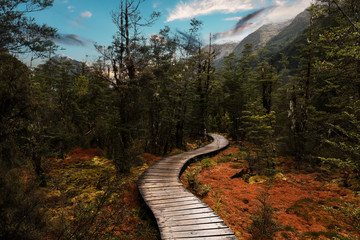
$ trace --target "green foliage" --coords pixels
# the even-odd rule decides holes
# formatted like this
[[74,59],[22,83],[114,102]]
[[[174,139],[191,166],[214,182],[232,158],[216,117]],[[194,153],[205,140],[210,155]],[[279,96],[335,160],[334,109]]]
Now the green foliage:
[[312,220],[312,217],[309,212],[309,207],[312,211],[313,210],[315,209],[311,209],[311,205],[316,202],[312,199],[308,198],[304,198],[299,200],[294,204],[287,209],[287,213],[288,212],[292,213],[299,217],[303,218],[304,220],[308,221]]
[[46,211],[43,207],[43,201],[44,197],[37,188],[37,185],[31,182],[26,183],[22,180],[24,172],[18,171],[14,169],[12,171],[2,168],[0,171],[0,193],[1,191],[0,200],[0,239],[14,239],[35,240],[44,238],[47,227]]
[[255,168],[259,174],[264,174],[270,176],[276,173],[275,164],[276,163],[275,154],[274,131],[273,126],[275,123],[275,112],[271,112],[267,114],[256,110],[256,107],[252,104],[249,111],[244,111],[242,118],[243,126],[244,126],[241,130],[249,141],[256,145],[252,150],[256,153],[256,157],[253,159],[248,159],[250,167]]
[[329,207],[325,209],[328,211],[333,215],[335,219],[339,220],[344,223],[358,234],[360,233],[360,209],[358,205],[356,204],[344,203],[343,205],[338,208]]
[[285,231],[294,232],[295,232],[295,229],[291,226],[285,226],[284,229]]
[[0,96],[1,100],[0,105],[0,167],[12,168],[24,164],[31,157],[30,148],[30,133],[29,129],[32,118],[33,120],[32,112],[33,108],[31,96],[31,91],[29,81],[30,72],[26,66],[14,57],[7,53],[0,53]]
[[201,160],[201,165],[203,168],[206,167],[211,167],[216,165],[216,162],[210,159],[210,158],[206,158]]
[[241,58],[237,59],[234,53],[229,54],[225,59],[225,66],[220,70],[220,74],[222,79],[223,84],[224,100],[224,108],[225,112],[229,114],[230,119],[231,120],[227,122],[232,122],[232,127],[228,133],[235,140],[239,137],[243,137],[239,131],[239,129],[242,125],[241,117],[242,113],[245,109],[246,104],[250,101],[251,92],[249,82],[250,75],[251,69],[251,65],[254,60],[255,56],[252,52],[252,48],[251,44],[245,45],[245,47]]
[[40,11],[52,6],[54,0],[43,0],[35,1],[25,0],[21,1],[11,0],[1,0],[0,3],[1,6],[0,11],[0,52],[8,52],[17,53],[34,52],[41,55],[44,52],[49,50],[51,51],[53,47],[52,41],[47,39],[55,38],[56,30],[46,25],[38,25],[33,18],[26,16],[28,13]]
[[330,124],[329,127],[333,133],[331,138],[325,140],[325,144],[326,143],[331,146],[334,151],[332,151],[336,157],[327,157],[329,158],[319,157],[323,162],[334,165],[342,170],[351,171],[356,173],[360,173],[360,165],[359,161],[360,155],[360,147],[359,149],[360,141],[360,101],[355,101],[353,105],[348,106],[346,110],[342,114],[342,123],[335,125]]
[[200,197],[203,197],[207,195],[210,190],[210,186],[202,184],[198,176],[199,172],[201,171],[201,167],[198,167],[193,169],[185,171],[185,179],[188,185],[188,188],[195,194]]
[[329,239],[336,239],[334,238],[338,237],[338,233],[334,231],[326,231],[328,232],[322,231],[310,231],[305,233],[302,235],[308,239],[319,239],[321,237],[325,237]]
[[280,229],[278,223],[274,221],[273,216],[274,218],[274,209],[269,201],[270,195],[268,189],[259,193],[261,194],[257,197],[258,203],[256,211],[252,213],[251,218],[252,222],[248,230],[251,235],[252,239],[274,239],[275,235]]
[[209,115],[208,120],[209,131],[217,131],[223,133],[228,133],[231,131],[232,123],[230,116],[228,112],[224,112],[226,113],[223,115],[219,115],[221,114],[217,113],[216,116]]

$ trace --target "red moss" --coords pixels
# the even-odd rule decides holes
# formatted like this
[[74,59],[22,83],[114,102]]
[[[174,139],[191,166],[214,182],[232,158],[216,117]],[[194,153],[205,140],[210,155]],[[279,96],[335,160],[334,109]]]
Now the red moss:
[[[356,200],[352,191],[327,182],[318,181],[317,179],[321,179],[321,173],[306,173],[296,170],[292,167],[293,163],[286,163],[287,159],[282,158],[278,159],[287,172],[283,174],[286,180],[280,179],[275,180],[271,186],[269,192],[271,195],[270,200],[273,204],[275,211],[275,220],[283,226],[291,226],[296,232],[284,231],[290,239],[300,239],[301,235],[309,231],[317,232],[321,231],[325,232],[333,230],[334,224],[343,229],[347,229],[332,217],[330,213],[324,210],[324,206],[330,206],[334,205],[333,199],[338,199],[342,202],[345,201],[352,202]],[[266,188],[266,184],[249,184],[240,178],[229,178],[242,169],[231,168],[236,162],[220,163],[216,167],[203,168],[199,177],[202,183],[211,186],[211,190],[202,200],[212,208],[241,239],[250,239],[251,236],[245,231],[251,222],[250,215],[256,210],[258,203],[259,190]],[[212,159],[216,160],[222,154],[236,153],[238,148],[229,148],[219,154]],[[277,239],[284,239],[280,232]]]
[[143,152],[142,157],[147,164],[150,165],[156,162],[162,158],[157,156],[156,156],[149,153],[144,153]]
[[129,208],[132,208],[136,206],[140,205],[139,199],[140,199],[138,187],[136,183],[130,183],[127,188],[125,192],[124,191],[124,196],[123,201],[125,205]]
[[76,148],[70,152],[71,157],[74,159],[89,160],[96,156],[101,156],[100,152],[96,148],[84,149],[80,148]]

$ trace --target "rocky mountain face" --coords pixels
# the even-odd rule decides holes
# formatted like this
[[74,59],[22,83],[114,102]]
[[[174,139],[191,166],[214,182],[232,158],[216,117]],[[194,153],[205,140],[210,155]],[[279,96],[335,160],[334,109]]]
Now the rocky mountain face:
[[[223,58],[228,55],[232,52],[233,52],[235,48],[236,48],[239,43],[240,42],[229,42],[231,43],[217,44],[213,44],[212,47],[212,51],[214,52],[215,56],[215,61],[216,61]],[[208,45],[206,48],[207,52],[208,50]]]
[[291,23],[287,26],[278,34],[269,40],[267,44],[266,45],[266,49],[273,55],[279,53],[282,49],[290,44],[302,34],[309,25],[310,21],[310,13],[307,11],[303,11],[294,18]]
[[[261,49],[266,49],[266,56],[276,55],[286,47],[296,40],[304,31],[308,27],[309,23],[310,16],[309,12],[305,11],[296,16],[293,20],[286,21],[281,23],[271,24],[264,25],[254,32],[250,34],[234,47],[233,50],[237,56],[241,56],[243,50],[246,44],[252,44],[254,52]],[[224,63],[224,57],[231,53],[231,48],[227,46],[223,48],[227,50],[222,51],[223,47],[221,46],[226,44],[218,44],[217,47],[219,53],[214,62],[215,67],[217,68],[221,67]],[[232,48],[234,43],[231,43]]]
[[264,25],[254,32],[250,34],[246,37],[238,44],[234,50],[235,54],[237,55],[241,55],[242,51],[243,51],[246,44],[252,44],[253,48],[254,52],[255,51],[266,46],[266,45],[271,39],[275,37],[286,27],[290,24],[291,24],[291,21],[281,22],[283,23],[270,24]]

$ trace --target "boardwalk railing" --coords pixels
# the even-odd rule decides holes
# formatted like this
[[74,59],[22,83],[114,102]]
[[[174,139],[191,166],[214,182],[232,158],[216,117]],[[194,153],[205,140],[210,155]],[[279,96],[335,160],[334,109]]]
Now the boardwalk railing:
[[154,214],[163,240],[187,239],[210,240],[237,239],[231,229],[224,223],[222,219],[205,204],[198,199],[181,184],[179,177],[184,167],[188,161],[195,157],[210,154],[221,150],[228,146],[229,143],[227,139],[219,135],[213,134],[209,134],[213,138],[213,142],[203,147],[196,150],[175,155],[164,158],[149,167],[142,175],[138,183],[140,192],[144,200]]

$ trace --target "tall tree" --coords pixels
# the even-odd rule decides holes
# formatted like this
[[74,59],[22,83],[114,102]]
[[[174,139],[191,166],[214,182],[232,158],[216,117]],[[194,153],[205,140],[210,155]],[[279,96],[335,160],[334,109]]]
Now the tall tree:
[[0,0],[0,52],[7,52],[18,53],[33,52],[40,55],[46,51],[51,50],[55,44],[50,40],[56,36],[56,30],[46,25],[39,25],[35,23],[35,19],[27,16],[28,13],[40,11],[52,6],[54,0],[41,0],[35,1],[25,0],[21,1],[15,0]]
[[242,56],[238,59],[235,58],[235,54],[230,54],[225,61],[225,66],[222,70],[222,76],[224,79],[223,87],[225,96],[224,101],[224,105],[225,111],[229,112],[233,126],[231,131],[231,135],[235,140],[240,137],[244,137],[244,134],[239,131],[242,123],[240,118],[242,113],[242,111],[246,110],[245,106],[250,100],[251,95],[248,86],[251,72],[252,68],[251,65],[254,60],[255,56],[252,51],[252,44],[246,44],[243,53],[242,51]]

